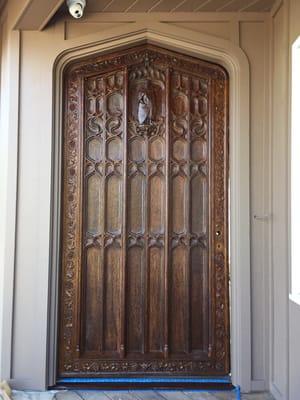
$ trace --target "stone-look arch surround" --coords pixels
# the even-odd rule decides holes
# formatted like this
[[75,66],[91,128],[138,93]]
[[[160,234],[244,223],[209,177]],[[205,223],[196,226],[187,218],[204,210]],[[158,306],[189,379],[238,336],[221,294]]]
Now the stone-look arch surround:
[[48,374],[44,383],[40,382],[39,386],[55,384],[56,362],[56,354],[58,287],[60,216],[60,198],[61,178],[62,102],[63,72],[68,64],[83,57],[104,53],[108,53],[138,44],[146,42],[220,64],[226,68],[230,77],[230,92],[229,96],[230,120],[230,256],[231,282],[231,366],[233,383],[241,385],[244,391],[251,391],[251,327],[250,304],[250,245],[249,222],[249,67],[247,58],[240,48],[228,41],[194,31],[191,39],[191,31],[161,23],[142,24],[136,23],[131,23],[120,28],[108,30],[101,33],[102,40],[97,40],[95,35],[91,35],[90,42],[61,52],[56,59],[53,72],[54,91],[52,167],[52,207],[50,263],[50,277],[51,286],[49,292],[48,344]]

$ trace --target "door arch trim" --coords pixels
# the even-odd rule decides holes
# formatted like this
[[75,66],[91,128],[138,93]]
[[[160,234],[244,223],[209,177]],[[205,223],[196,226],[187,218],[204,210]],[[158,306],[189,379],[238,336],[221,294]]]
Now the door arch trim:
[[62,125],[63,73],[65,69],[72,61],[96,54],[103,54],[142,43],[148,43],[160,46],[202,59],[221,64],[228,72],[230,79],[229,101],[230,157],[230,215],[229,219],[230,233],[231,302],[231,360],[232,382],[241,386],[244,391],[251,391],[251,326],[250,303],[250,248],[249,177],[249,64],[246,56],[239,47],[226,40],[193,31],[193,38],[191,38],[191,31],[164,23],[151,23],[143,24],[137,23],[131,23],[118,29],[109,29],[101,33],[102,40],[97,33],[85,38],[87,44],[79,45],[75,40],[69,42],[75,46],[60,53],[54,64],[53,77],[54,92],[52,160],[52,214],[51,228],[49,309],[48,328],[48,385],[55,384],[56,370],[57,327],[60,223],[60,201],[62,149]]

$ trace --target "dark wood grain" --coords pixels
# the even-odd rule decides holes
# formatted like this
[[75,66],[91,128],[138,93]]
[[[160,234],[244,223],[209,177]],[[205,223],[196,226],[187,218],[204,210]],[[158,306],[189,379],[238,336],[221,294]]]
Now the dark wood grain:
[[79,61],[69,66],[65,72],[65,120],[63,150],[64,158],[63,179],[59,350],[58,377],[132,375],[136,376],[159,375],[222,375],[230,373],[228,283],[228,223],[227,219],[228,195],[228,79],[223,67],[150,45],[145,45],[108,55]]

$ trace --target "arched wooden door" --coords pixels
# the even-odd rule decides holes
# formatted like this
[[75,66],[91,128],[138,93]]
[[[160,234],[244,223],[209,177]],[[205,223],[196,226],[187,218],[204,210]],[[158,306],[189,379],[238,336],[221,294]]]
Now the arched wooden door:
[[121,376],[182,376],[225,375],[229,373],[228,238],[227,210],[228,206],[228,80],[226,72],[220,66],[150,45],[144,45],[78,62],[70,66],[65,74],[65,98],[63,156],[63,178],[59,352],[58,378]]

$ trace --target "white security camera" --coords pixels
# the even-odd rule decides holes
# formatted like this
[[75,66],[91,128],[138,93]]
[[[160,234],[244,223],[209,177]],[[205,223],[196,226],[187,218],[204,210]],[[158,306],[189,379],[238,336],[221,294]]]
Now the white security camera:
[[82,17],[83,16],[83,12],[86,5],[86,0],[67,0],[67,5],[69,9],[70,14],[75,18],[77,19]]

